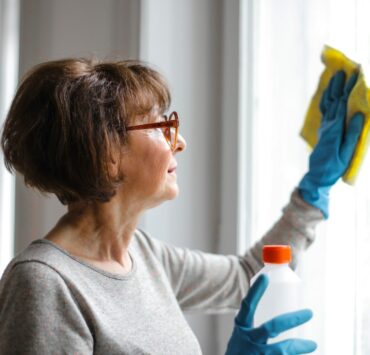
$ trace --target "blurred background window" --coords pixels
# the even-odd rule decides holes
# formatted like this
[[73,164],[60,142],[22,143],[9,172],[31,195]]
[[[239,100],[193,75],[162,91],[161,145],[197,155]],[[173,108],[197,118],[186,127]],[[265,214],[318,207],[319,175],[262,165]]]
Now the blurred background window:
[[[251,234],[255,242],[280,215],[282,206],[287,202],[287,197],[306,170],[309,152],[303,140],[298,136],[308,104],[316,88],[323,66],[320,59],[323,44],[327,44],[344,52],[352,59],[362,64],[368,81],[370,77],[370,28],[368,23],[369,1],[331,0],[322,1],[316,0],[305,1],[285,0],[259,0],[250,2],[254,21],[252,41],[253,48],[247,65],[253,65],[253,86],[249,100],[254,105],[250,117],[252,121],[252,163],[250,167],[252,199],[251,211]],[[370,159],[364,162],[355,188],[340,182],[331,191],[330,220],[319,227],[316,241],[306,254],[298,270],[305,283],[304,303],[314,310],[314,317],[310,325],[305,328],[306,335],[318,341],[319,347],[316,354],[347,354],[364,355],[370,353],[370,284],[367,280],[370,269],[370,189],[366,182],[370,180]]]

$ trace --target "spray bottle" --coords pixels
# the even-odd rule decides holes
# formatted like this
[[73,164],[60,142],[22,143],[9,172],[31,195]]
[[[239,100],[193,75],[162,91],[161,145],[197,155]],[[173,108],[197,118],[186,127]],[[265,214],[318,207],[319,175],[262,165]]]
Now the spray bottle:
[[[254,326],[258,326],[267,321],[282,314],[299,310],[305,307],[301,307],[302,287],[302,283],[298,275],[288,266],[291,259],[291,247],[288,245],[264,245],[262,254],[264,266],[251,280],[251,285],[262,272],[267,275],[269,279],[269,284],[257,307],[254,319]],[[272,343],[286,339],[299,337],[301,326],[282,333],[277,337],[268,342]]]

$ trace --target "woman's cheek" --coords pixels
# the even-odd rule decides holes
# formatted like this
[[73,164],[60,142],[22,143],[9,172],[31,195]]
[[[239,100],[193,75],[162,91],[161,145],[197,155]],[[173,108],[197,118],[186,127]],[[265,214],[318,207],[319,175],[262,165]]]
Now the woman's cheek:
[[165,140],[164,136],[162,132],[159,128],[155,129],[149,129],[145,131],[145,134],[150,138],[154,140],[166,141]]

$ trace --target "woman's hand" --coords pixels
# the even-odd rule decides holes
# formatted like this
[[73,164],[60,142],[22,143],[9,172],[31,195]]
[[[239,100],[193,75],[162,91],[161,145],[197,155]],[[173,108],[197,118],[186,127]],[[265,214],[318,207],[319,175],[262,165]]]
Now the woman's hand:
[[257,305],[268,285],[268,279],[266,275],[262,274],[257,279],[250,289],[243,301],[239,312],[235,319],[235,323],[233,332],[227,347],[226,355],[287,355],[304,354],[313,352],[317,346],[315,342],[301,339],[291,339],[271,344],[267,344],[267,340],[277,336],[282,332],[295,327],[304,323],[311,319],[313,313],[309,310],[302,310],[278,316],[256,328],[253,328],[253,323],[254,315]]
[[356,113],[350,120],[348,127],[346,127],[347,102],[350,94],[357,80],[357,75],[353,74],[345,85],[345,74],[343,71],[339,71],[332,78],[328,87],[325,91],[321,100],[320,107],[322,118],[318,142],[310,156],[309,161],[309,171],[305,174],[298,187],[301,196],[305,201],[321,210],[325,218],[328,218],[329,190],[346,171],[353,155],[355,148],[363,126],[364,118],[363,113]]

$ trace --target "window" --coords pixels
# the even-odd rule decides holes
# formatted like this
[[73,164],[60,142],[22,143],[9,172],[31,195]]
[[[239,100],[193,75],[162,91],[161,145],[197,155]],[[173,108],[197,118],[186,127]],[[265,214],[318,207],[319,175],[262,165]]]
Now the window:
[[[370,29],[367,16],[370,10],[369,1],[333,0],[279,0],[251,0],[253,12],[252,49],[248,64],[253,66],[252,91],[248,100],[252,103],[251,121],[252,137],[251,187],[252,195],[252,235],[258,240],[279,216],[283,205],[287,203],[288,197],[306,170],[309,153],[304,142],[298,135],[310,100],[314,92],[323,68],[320,59],[321,49],[327,44],[342,51],[355,60],[363,64],[366,76],[370,84]],[[306,331],[306,337],[315,339],[320,344],[316,354],[349,354],[364,355],[370,353],[370,340],[367,335],[370,329],[370,284],[367,280],[370,268],[370,188],[367,183],[370,179],[370,156],[363,166],[356,186],[352,187],[340,182],[332,189],[329,221],[319,226],[316,241],[306,254],[299,271],[305,283],[305,303],[314,310],[314,318]]]

